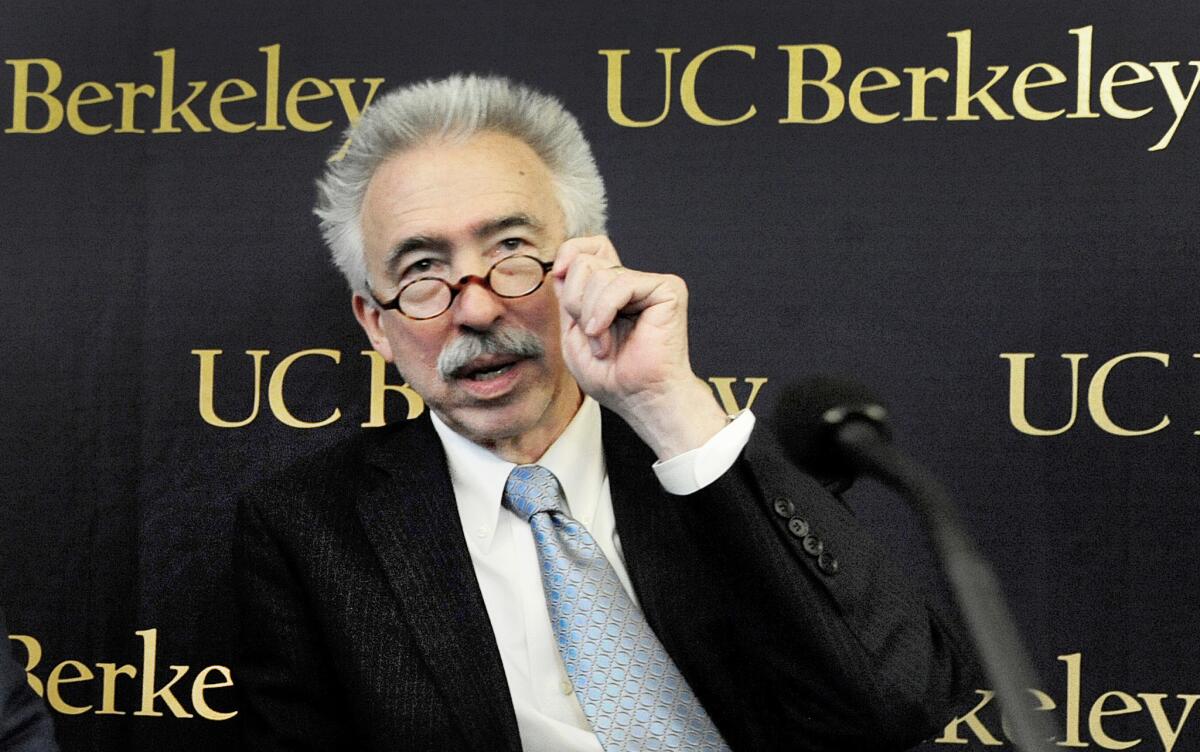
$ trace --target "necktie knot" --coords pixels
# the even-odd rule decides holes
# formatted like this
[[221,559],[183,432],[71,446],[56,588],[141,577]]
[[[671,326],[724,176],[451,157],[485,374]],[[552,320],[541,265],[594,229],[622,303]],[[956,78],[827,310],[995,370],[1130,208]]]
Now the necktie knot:
[[561,503],[563,496],[558,480],[550,470],[538,465],[524,465],[513,468],[506,483],[501,503],[527,522],[534,514],[541,512],[561,511]]

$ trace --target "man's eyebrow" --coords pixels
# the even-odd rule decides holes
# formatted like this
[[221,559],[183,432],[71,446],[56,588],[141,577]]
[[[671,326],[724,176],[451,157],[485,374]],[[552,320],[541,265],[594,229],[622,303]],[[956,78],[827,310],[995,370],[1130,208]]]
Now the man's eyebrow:
[[[417,235],[402,240],[394,246],[385,259],[385,270],[389,278],[395,279],[401,262],[406,254],[422,250],[448,253],[452,244],[444,237]],[[536,232],[543,231],[543,225],[527,214],[519,213],[482,221],[471,230],[471,234],[477,239],[482,240],[499,232],[513,228],[527,228]]]
[[449,248],[449,242],[443,238],[417,235],[405,239],[396,244],[389,253],[385,260],[385,270],[389,278],[395,278],[398,268],[404,255],[417,251],[426,250],[447,252]]
[[514,228],[526,228],[536,231],[543,230],[543,225],[528,215],[519,213],[501,217],[481,223],[474,228],[473,235],[478,239],[482,239],[504,230]]

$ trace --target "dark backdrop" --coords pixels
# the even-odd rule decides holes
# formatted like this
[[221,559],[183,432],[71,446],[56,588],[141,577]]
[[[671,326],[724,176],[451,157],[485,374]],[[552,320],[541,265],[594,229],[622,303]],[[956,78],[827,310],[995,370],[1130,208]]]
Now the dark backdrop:
[[[629,266],[681,273],[690,284],[696,372],[725,380],[741,407],[758,381],[755,412],[768,415],[787,381],[811,373],[849,373],[870,384],[890,403],[901,440],[943,477],[1003,580],[1049,697],[1065,712],[1058,738],[1070,746],[1200,749],[1189,711],[1199,691],[1196,502],[1200,416],[1195,241],[1200,117],[1187,98],[1200,67],[1200,7],[1193,3],[791,3],[737,11],[721,3],[655,9],[636,3],[183,3],[7,0],[0,14],[0,305],[4,319],[0,596],[22,660],[39,651],[32,677],[55,686],[54,712],[66,750],[215,749],[232,735],[233,692],[221,680],[232,653],[229,572],[232,497],[275,467],[357,430],[369,417],[372,372],[343,284],[325,257],[312,216],[313,182],[349,118],[333,78],[361,105],[369,90],[459,71],[501,72],[561,96],[589,133],[610,193],[610,231]],[[893,497],[868,483],[849,494],[860,515],[918,577],[937,580],[916,522]],[[860,94],[867,111],[898,117],[873,125],[847,107],[826,123],[788,122],[790,93],[804,98],[791,120],[835,114],[821,80],[834,50],[841,59],[835,101],[865,67],[888,68],[899,85]],[[1025,91],[1029,107],[1059,116],[1037,121],[1014,105],[1014,82],[1032,64],[1053,65],[1067,81]],[[992,704],[934,744],[1005,742]],[[172,108],[204,81],[187,115],[161,113],[166,64],[174,64]],[[212,359],[212,413],[241,427],[219,427],[204,418],[203,360]],[[944,68],[915,109],[912,68]],[[272,376],[286,357],[312,348],[337,352],[296,358],[270,401]],[[664,58],[671,59],[669,110],[657,125],[631,128],[621,120],[654,121],[664,108]],[[320,422],[338,408],[341,418],[320,428],[297,428],[280,419],[280,401],[298,421]],[[1078,102],[1080,43],[1089,36],[1089,86]],[[287,93],[303,78],[299,95],[328,96],[294,103],[307,125],[288,116]],[[230,78],[216,111],[233,134],[213,126],[213,91]],[[179,670],[188,669],[170,690],[185,718],[157,691]],[[388,418],[404,419],[407,402],[388,391]],[[730,44],[695,65],[694,92],[681,81],[697,55]],[[608,96],[617,58],[622,62],[620,102]],[[1024,75],[1033,84],[1053,77],[1044,66]],[[968,101],[997,71],[1008,67],[984,95]],[[970,66],[957,60],[970,29]],[[150,640],[156,668],[144,687]],[[788,45],[828,45],[789,54]],[[877,70],[862,83],[887,83]]]

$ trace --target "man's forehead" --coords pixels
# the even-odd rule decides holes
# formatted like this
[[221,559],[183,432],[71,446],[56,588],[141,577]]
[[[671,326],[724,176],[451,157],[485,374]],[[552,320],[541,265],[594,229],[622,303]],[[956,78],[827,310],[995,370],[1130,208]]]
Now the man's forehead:
[[364,230],[385,253],[414,238],[425,237],[448,239],[450,235],[466,238],[486,234],[490,230],[522,226],[537,232],[562,223],[562,214],[550,171],[529,145],[507,134],[484,132],[463,140],[432,141],[389,157],[378,167],[369,184],[363,211]]
[[531,146],[514,136],[493,131],[484,131],[467,137],[442,137],[426,140],[416,145],[389,155],[379,166],[372,177],[373,184],[382,176],[389,179],[389,183],[400,181],[410,183],[414,188],[445,183],[458,179],[505,179],[552,183],[553,177],[548,166]]
[[557,225],[554,221],[554,216],[518,202],[515,209],[494,214],[465,212],[454,216],[452,224],[432,220],[425,222],[419,217],[411,218],[386,241],[384,262],[389,264],[403,254],[420,250],[449,251],[463,243],[487,244],[504,235],[521,235],[536,241],[551,235]]

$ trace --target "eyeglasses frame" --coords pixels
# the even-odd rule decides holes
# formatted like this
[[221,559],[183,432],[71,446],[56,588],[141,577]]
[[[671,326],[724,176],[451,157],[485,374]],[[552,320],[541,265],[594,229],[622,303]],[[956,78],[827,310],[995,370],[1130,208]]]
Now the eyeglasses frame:
[[[546,274],[552,269],[554,262],[541,260],[534,256],[526,254],[516,254],[497,260],[484,275],[465,275],[455,283],[438,277],[422,277],[411,281],[403,285],[392,299],[386,303],[380,300],[373,291],[369,291],[373,300],[383,310],[394,310],[409,319],[420,321],[429,320],[440,316],[451,308],[455,299],[464,288],[473,283],[478,283],[490,292],[498,297],[506,299],[518,299],[532,294],[543,286]],[[514,258],[530,258],[542,267],[542,275],[535,287],[520,295],[503,295],[493,288],[490,279],[492,273],[498,265]],[[450,289],[450,299],[443,310],[430,316],[417,317],[405,312],[400,306],[400,299],[405,289],[416,283],[430,280],[440,282]]]

